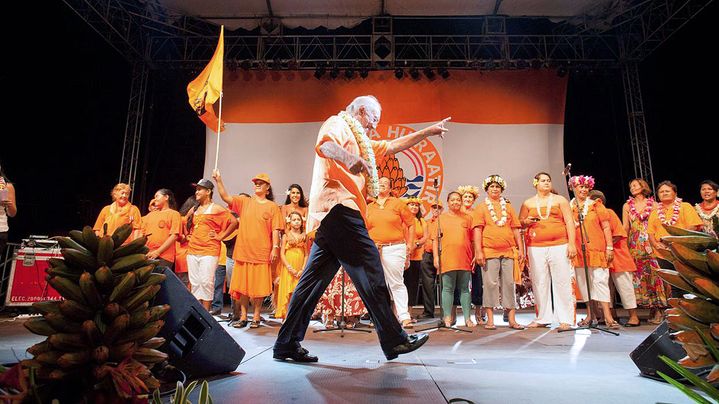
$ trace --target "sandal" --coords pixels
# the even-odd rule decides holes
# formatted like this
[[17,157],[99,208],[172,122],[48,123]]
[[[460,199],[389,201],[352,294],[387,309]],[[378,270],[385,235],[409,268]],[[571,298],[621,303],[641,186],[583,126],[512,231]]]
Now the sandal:
[[620,324],[616,321],[606,321],[606,324],[609,329],[613,329],[614,330],[622,328],[620,326]]
[[477,325],[470,319],[466,319],[465,322],[465,326],[469,328],[475,328]]
[[589,327],[591,324],[591,320],[587,318],[584,318],[584,319],[578,322],[577,325],[577,326],[582,327]]
[[239,320],[232,323],[231,326],[234,328],[244,328],[247,326],[248,322],[246,319],[244,320]]
[[632,323],[628,322],[624,323],[624,327],[639,327],[641,325],[641,321],[637,323]]
[[414,326],[411,320],[403,320],[402,323],[402,327],[405,329],[410,329],[414,328]]
[[569,324],[565,323],[561,323],[557,329],[559,331],[568,331],[572,329],[572,326]]
[[495,325],[491,324],[492,325],[488,324],[485,324],[483,328],[487,330],[495,330],[498,328]]
[[532,321],[531,323],[526,326],[526,328],[546,328],[550,325],[548,324],[542,324],[535,321]]
[[325,330],[326,329],[335,329],[336,327],[334,323],[334,320],[330,321],[328,321],[324,323]]
[[665,320],[661,317],[659,318],[653,318],[648,320],[647,322],[654,325],[659,325]]
[[260,321],[253,320],[250,324],[250,328],[259,328],[260,326]]
[[519,330],[524,330],[525,328],[524,326],[518,323],[514,323],[509,325],[509,328]]

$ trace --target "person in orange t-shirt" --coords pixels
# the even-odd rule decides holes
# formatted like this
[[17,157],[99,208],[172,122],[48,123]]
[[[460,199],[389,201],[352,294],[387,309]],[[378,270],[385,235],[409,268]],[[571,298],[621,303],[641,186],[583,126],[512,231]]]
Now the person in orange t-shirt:
[[429,319],[434,318],[434,314],[436,297],[436,268],[434,267],[433,248],[434,237],[437,233],[437,219],[442,212],[443,208],[441,201],[436,200],[431,206],[431,217],[427,222],[425,234],[427,238],[424,244],[421,265],[421,273],[420,277],[422,286],[423,313],[416,318],[420,319]]
[[212,196],[214,184],[205,178],[192,185],[196,187],[195,196],[200,205],[195,210],[192,219],[193,223],[190,231],[187,255],[187,259],[189,278],[193,295],[198,299],[209,312],[214,295],[215,272],[221,251],[221,242],[238,227],[238,222],[227,209],[212,202]]
[[545,327],[551,324],[555,315],[560,323],[559,330],[569,330],[575,322],[574,272],[571,261],[576,255],[576,248],[574,243],[575,233],[570,206],[566,198],[552,192],[552,177],[546,172],[540,172],[534,176],[533,184],[538,193],[524,202],[520,210],[520,222],[526,230],[525,240],[527,247],[527,256],[537,308],[537,317],[526,327],[530,328]]
[[253,177],[254,196],[232,196],[227,192],[219,172],[215,170],[212,177],[217,181],[219,193],[230,209],[239,215],[239,227],[233,254],[234,264],[230,288],[230,295],[235,301],[233,327],[242,328],[248,324],[248,305],[251,298],[254,311],[250,328],[260,327],[262,301],[272,293],[273,275],[271,266],[279,259],[280,249],[280,232],[284,226],[280,208],[275,204],[269,176],[263,173]]
[[433,250],[442,252],[434,256],[434,264],[440,274],[442,283],[441,302],[443,320],[446,327],[451,327],[453,322],[452,315],[455,289],[459,289],[461,304],[466,327],[475,327],[476,325],[471,319],[471,299],[469,287],[471,277],[473,257],[471,236],[472,217],[461,211],[462,201],[461,196],[458,192],[454,191],[449,193],[447,200],[449,211],[440,215],[438,221],[437,232],[434,236],[433,245]]
[[409,266],[409,251],[414,242],[414,217],[403,201],[390,195],[391,187],[391,182],[389,178],[383,176],[379,181],[379,193],[376,199],[368,205],[366,222],[369,235],[376,245],[379,251],[385,278],[395,309],[398,318],[404,328],[412,328],[412,322],[408,306],[408,293],[404,281],[404,272]]
[[[475,262],[472,271],[472,275],[470,293],[471,291],[471,302],[475,307],[475,315],[478,325],[486,324],[487,316],[483,302],[483,275],[481,266]],[[480,190],[477,186],[471,185],[458,186],[457,191],[462,197],[462,212],[471,216],[476,209],[474,204],[480,194]],[[459,302],[459,295],[455,292],[454,301],[455,307]],[[454,324],[456,311],[452,309],[452,319]],[[470,236],[473,242],[474,233],[472,232]]]
[[155,209],[142,218],[142,232],[148,239],[146,245],[150,250],[146,255],[148,259],[158,259],[161,265],[173,270],[175,259],[175,244],[181,231],[182,219],[179,213],[175,210],[176,206],[174,194],[168,189],[163,188],[157,191],[151,204]]
[[396,153],[411,147],[430,136],[438,136],[448,132],[444,125],[449,118],[427,128],[387,141],[374,141],[369,138],[381,117],[381,106],[374,96],[361,96],[356,98],[342,111],[326,120],[320,128],[315,146],[314,166],[310,191],[307,234],[315,234],[307,264],[291,300],[287,317],[281,328],[274,346],[273,358],[280,360],[291,360],[297,362],[315,362],[319,359],[300,346],[318,301],[341,265],[354,283],[372,318],[385,356],[390,360],[419,348],[429,337],[425,334],[408,336],[392,312],[378,251],[369,237],[364,220],[366,213],[366,197],[376,197],[378,191],[377,158]]
[[[637,269],[636,265],[631,255],[627,241],[627,234],[621,220],[615,212],[611,209],[607,208],[610,218],[610,227],[612,235],[614,252],[614,257],[609,266],[610,272],[613,282],[620,296],[624,309],[628,310],[630,317],[624,325],[626,327],[635,327],[640,325],[640,321],[637,314],[637,301],[633,285],[634,273]],[[588,197],[593,200],[600,200],[602,204],[606,204],[606,198],[601,191],[595,189],[590,192]]]
[[[482,275],[483,283],[483,305],[487,313],[487,322],[484,328],[492,330],[496,328],[493,317],[493,308],[501,305],[508,313],[508,321],[511,328],[516,329],[525,328],[516,321],[515,315],[517,306],[515,286],[516,281],[521,282],[521,271],[524,261],[523,252],[524,248],[519,229],[521,228],[517,215],[510,203],[501,195],[507,186],[504,179],[498,175],[492,175],[483,180],[483,187],[488,196],[477,207],[472,213],[473,222],[475,259],[485,273]],[[519,279],[514,279],[516,273]]]
[[129,201],[131,190],[130,185],[123,183],[118,183],[113,189],[111,194],[113,202],[102,209],[93,227],[93,229],[99,237],[105,234],[112,235],[117,228],[125,224],[131,224],[134,231],[125,243],[132,241],[139,236],[141,227],[141,214],[139,209]]
[[648,233],[650,242],[655,249],[661,249],[668,250],[667,246],[661,242],[661,238],[670,235],[664,228],[663,225],[669,225],[689,230],[701,231],[703,227],[703,223],[700,217],[694,208],[688,203],[682,201],[682,199],[677,197],[677,187],[669,181],[662,181],[657,188],[657,194],[660,202],[651,213],[648,220]]
[[[575,197],[571,202],[574,223],[577,228],[575,242],[578,253],[573,262],[576,273],[577,284],[581,293],[581,301],[587,303],[587,317],[577,324],[585,327],[595,320],[592,308],[593,302],[599,302],[602,310],[607,327],[611,329],[618,329],[619,325],[613,318],[609,305],[611,300],[609,289],[609,265],[614,257],[614,253],[610,220],[610,214],[601,201],[588,198],[589,192],[594,186],[595,182],[594,177],[580,175],[569,178],[569,185],[572,189]],[[590,303],[587,287],[591,288],[591,301]],[[582,253],[583,242],[587,254]],[[581,212],[582,220],[578,219]],[[581,222],[583,227],[579,228]]]
[[189,279],[187,265],[187,248],[189,240],[188,237],[192,223],[192,216],[197,206],[197,201],[194,195],[187,198],[180,208],[179,213],[182,219],[180,231],[178,238],[175,244],[175,258],[174,271],[180,281],[190,289]]
[[428,226],[426,221],[423,217],[421,209],[421,199],[415,197],[404,200],[409,210],[414,216],[415,240],[410,247],[410,266],[404,273],[404,282],[408,292],[408,306],[411,307],[419,303],[419,285],[421,269],[421,263],[426,242],[429,238]]

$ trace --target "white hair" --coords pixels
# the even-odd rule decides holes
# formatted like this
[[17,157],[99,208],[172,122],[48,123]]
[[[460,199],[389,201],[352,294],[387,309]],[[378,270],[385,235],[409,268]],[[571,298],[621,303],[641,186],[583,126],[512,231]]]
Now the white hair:
[[357,97],[346,107],[346,112],[352,115],[358,114],[361,107],[374,107],[381,112],[381,106],[377,98],[371,95],[366,95]]

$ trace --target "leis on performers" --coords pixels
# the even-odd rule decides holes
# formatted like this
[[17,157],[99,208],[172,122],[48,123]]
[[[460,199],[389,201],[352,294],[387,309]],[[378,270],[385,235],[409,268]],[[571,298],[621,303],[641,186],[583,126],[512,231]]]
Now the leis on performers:
[[568,183],[571,188],[574,188],[580,185],[586,185],[590,190],[594,188],[595,183],[595,179],[591,176],[577,175],[579,176],[574,176],[570,177]]
[[469,193],[474,195],[475,199],[479,194],[480,192],[478,187],[471,185],[465,185],[457,187],[457,191],[460,195],[464,195],[465,193]]
[[550,217],[553,200],[553,195],[551,192],[547,200],[546,211],[546,216],[542,215],[540,208],[539,200],[539,196],[537,195],[535,199],[535,205],[538,215],[541,220],[546,220]]
[[699,215],[703,220],[708,221],[712,220],[714,216],[716,216],[719,211],[719,203],[717,203],[713,210],[711,210],[708,214],[704,213],[704,211],[700,203],[696,203],[698,204],[695,204],[695,209]]
[[679,218],[680,210],[682,199],[680,198],[675,198],[675,201],[673,202],[672,209],[673,211],[672,216],[667,222],[664,205],[658,209],[658,216],[661,221],[664,225],[673,225],[677,222]]
[[360,122],[345,111],[341,111],[338,115],[340,117],[348,124],[358,144],[360,151],[360,157],[366,162],[370,169],[370,174],[364,174],[367,182],[367,192],[370,197],[376,198],[379,192],[379,181],[375,155],[371,145],[370,140]]
[[500,197],[501,219],[498,219],[492,202],[487,196],[484,201],[488,209],[491,218],[496,225],[500,227],[504,226],[507,222],[507,218],[508,218],[506,205],[507,205],[506,199],[504,197]]
[[485,178],[482,185],[484,190],[487,191],[488,187],[493,183],[497,183],[503,191],[506,189],[507,185],[504,179],[498,175],[492,175],[486,178]]
[[649,216],[653,208],[655,202],[653,197],[646,198],[646,204],[644,209],[642,213],[637,212],[635,205],[635,199],[630,197],[627,201],[631,218],[632,217],[637,218],[641,221],[645,221]]
[[[581,215],[582,213],[582,218],[586,218],[589,208],[593,205],[595,201],[590,199],[591,198],[586,198],[583,204],[582,210]],[[574,198],[572,198],[571,202],[570,200],[570,205],[574,207],[574,206],[578,206],[578,201]],[[575,221],[575,226],[579,226],[579,223]]]

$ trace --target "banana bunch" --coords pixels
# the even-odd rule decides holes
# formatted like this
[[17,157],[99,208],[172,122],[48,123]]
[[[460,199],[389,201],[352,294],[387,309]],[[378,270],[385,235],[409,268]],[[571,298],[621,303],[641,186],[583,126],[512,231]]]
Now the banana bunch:
[[[35,369],[39,378],[52,380],[69,379],[90,380],[95,389],[114,390],[118,397],[130,398],[127,392],[145,393],[160,386],[149,370],[154,364],[166,360],[168,355],[156,349],[165,342],[164,338],[156,337],[164,324],[163,318],[170,309],[169,305],[149,306],[167,275],[152,273],[156,263],[146,259],[146,236],[125,244],[132,231],[131,225],[122,225],[111,235],[98,237],[88,225],[81,231],[71,231],[68,237],[56,237],[64,259],[51,259],[47,274],[48,283],[58,291],[65,300],[33,303],[33,307],[42,314],[41,318],[30,319],[24,323],[25,328],[36,334],[47,336],[46,340],[27,349],[35,357],[24,364]],[[123,369],[134,369],[130,376]]]
[[675,269],[659,269],[658,274],[662,279],[678,288],[687,292],[683,298],[675,298],[669,299],[670,308],[666,311],[668,326],[674,331],[671,335],[674,341],[682,345],[688,355],[677,362],[685,368],[696,368],[714,365],[706,379],[710,383],[719,382],[719,354],[716,348],[719,340],[719,254],[717,250],[718,242],[717,238],[708,234],[664,225],[670,236],[663,237],[661,241],[668,246],[669,250],[657,251],[659,255],[672,263]]

